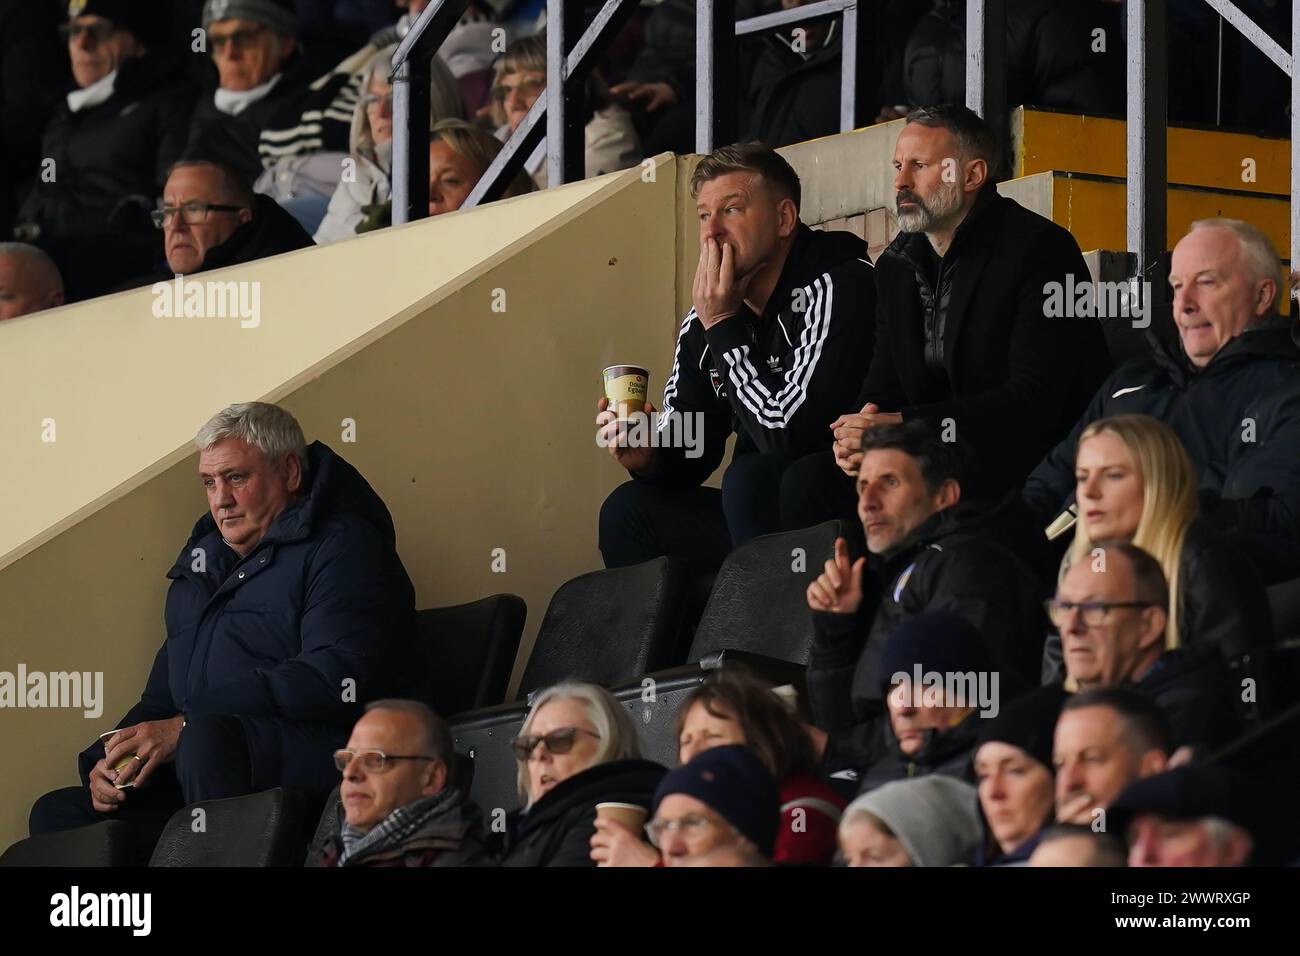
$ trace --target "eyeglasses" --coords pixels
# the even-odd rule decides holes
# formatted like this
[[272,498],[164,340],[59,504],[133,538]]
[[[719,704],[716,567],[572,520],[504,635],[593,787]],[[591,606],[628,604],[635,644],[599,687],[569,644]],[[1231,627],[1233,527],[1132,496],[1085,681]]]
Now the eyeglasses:
[[645,828],[651,844],[657,848],[660,847],[664,834],[672,830],[680,831],[684,840],[692,842],[700,837],[709,828],[718,825],[715,821],[701,815],[689,814],[676,820],[665,821],[656,819],[647,824]]
[[229,46],[233,50],[245,50],[251,48],[260,37],[269,30],[266,26],[260,26],[255,28],[239,30],[231,34],[221,35],[209,33],[208,38],[213,54]]
[[151,218],[155,226],[160,229],[164,229],[179,211],[183,222],[189,225],[194,225],[206,221],[211,211],[226,212],[238,212],[247,207],[225,204],[213,204],[196,201],[189,201],[177,206],[161,206],[151,213]]
[[380,773],[387,771],[393,765],[389,762],[403,760],[415,760],[434,761],[439,758],[424,756],[390,755],[378,750],[353,751],[341,749],[334,752],[334,762],[337,769],[341,772],[345,772],[353,759],[359,757],[363,767],[367,772]]
[[368,93],[360,98],[360,103],[364,109],[369,110],[385,104],[391,110],[393,94],[390,92],[386,94],[380,94]]
[[84,33],[91,45],[98,45],[109,39],[119,28],[110,21],[103,20],[88,22],[71,22],[60,25],[58,29],[61,37],[66,41],[79,39]]
[[1085,602],[1081,603],[1061,601],[1054,599],[1049,599],[1043,603],[1049,618],[1058,629],[1063,626],[1072,611],[1078,611],[1085,626],[1094,627],[1102,625],[1113,608],[1143,608],[1156,606],[1154,602]]
[[512,91],[526,97],[544,88],[546,80],[528,79],[523,79],[512,85],[508,84],[497,84],[492,89],[492,95],[499,102],[504,103]]
[[577,727],[559,728],[545,735],[530,735],[517,737],[511,745],[517,759],[521,762],[527,762],[539,743],[543,744],[548,752],[553,755],[563,755],[571,751],[578,733],[583,733],[600,740],[600,734]]

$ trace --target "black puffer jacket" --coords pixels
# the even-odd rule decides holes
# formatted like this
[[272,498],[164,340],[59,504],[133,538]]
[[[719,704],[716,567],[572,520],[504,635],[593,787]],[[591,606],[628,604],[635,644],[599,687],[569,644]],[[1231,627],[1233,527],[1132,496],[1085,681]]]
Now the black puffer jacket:
[[937,284],[930,276],[929,242],[922,233],[900,233],[875,261],[878,308],[876,343],[869,372],[852,411],[871,401],[887,412],[901,412],[905,420],[922,419],[940,431],[953,427],[958,444],[979,461],[979,493],[993,498],[1020,486],[1041,457],[1073,423],[1107,372],[1109,363],[1100,324],[1091,317],[1044,317],[1046,286],[1091,281],[1074,236],[1062,227],[1002,196],[990,185],[982,190],[939,264]]
[[1042,581],[1001,538],[1015,504],[1008,498],[989,512],[962,502],[935,515],[918,529],[909,543],[883,561],[877,574],[884,587],[865,596],[857,615],[814,612],[814,638],[806,677],[813,723],[830,734],[822,766],[829,771],[866,768],[882,758],[880,722],[889,722],[881,696],[880,659],[885,641],[901,622],[928,611],[948,610],[970,621],[981,633],[999,671],[999,697],[1004,702],[1038,683],[1046,622],[1042,602]]
[[535,867],[558,866],[583,867],[596,866],[590,855],[590,839],[593,834],[597,802],[624,802],[650,808],[656,788],[667,769],[646,760],[630,759],[596,765],[557,784],[527,811],[516,810],[507,816],[505,839],[499,847],[500,865]]
[[169,166],[181,156],[196,91],[178,66],[160,58],[148,56],[121,63],[112,94],[106,102],[74,112],[62,101],[46,126],[42,141],[42,156],[54,160],[53,181],[47,183],[38,175],[19,213],[19,221],[39,226],[41,240],[65,236],[87,236],[109,233],[112,213],[125,200],[134,199],[146,209],[152,209],[163,187]]
[[[1090,114],[1123,112],[1124,105],[1123,32],[1119,5],[1095,0],[1007,0],[1007,96],[1009,105],[1034,105]],[[903,53],[901,101],[913,106],[965,102],[965,0],[935,0],[931,9],[917,21]],[[1104,30],[1104,46],[1098,43],[1094,32]]]
[[1118,414],[1146,414],[1162,420],[1179,435],[1200,478],[1202,514],[1221,531],[1270,535],[1300,545],[1300,367],[1300,349],[1294,339],[1290,321],[1279,319],[1243,333],[1228,343],[1199,372],[1191,367],[1179,344],[1168,348],[1150,335],[1151,355],[1123,365],[1103,383],[1068,436],[1053,448],[1028,477],[1023,496],[1044,527],[1072,502],[1075,490],[1075,459],[1078,440],[1084,428],[1097,419]]

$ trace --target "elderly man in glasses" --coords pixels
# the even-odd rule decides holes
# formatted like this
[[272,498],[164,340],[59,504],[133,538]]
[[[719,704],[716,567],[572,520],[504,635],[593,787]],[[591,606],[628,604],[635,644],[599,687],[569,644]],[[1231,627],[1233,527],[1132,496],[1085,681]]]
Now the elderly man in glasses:
[[163,233],[167,271],[148,280],[196,273],[248,262],[314,245],[311,238],[297,221],[267,196],[255,194],[228,168],[208,161],[186,160],[173,165],[158,208],[153,212],[153,222]]
[[335,752],[335,762],[343,777],[339,791],[342,819],[320,848],[313,851],[310,863],[321,866],[460,866],[483,861],[480,814],[475,804],[466,801],[452,779],[455,758],[450,735],[444,722],[425,704],[412,700],[388,699],[372,702],[353,729],[346,748]]
[[1168,618],[1168,586],[1158,561],[1146,552],[1128,543],[1099,542],[1087,558],[1074,564],[1060,580],[1055,598],[1048,602],[1048,613],[1060,633],[1066,676],[1066,689],[1071,691],[1128,685],[1156,702],[1169,720],[1172,747],[1185,746],[1212,748],[1231,739],[1240,728],[1231,696],[1241,690],[1230,681],[1216,648],[1167,647],[1165,630]]

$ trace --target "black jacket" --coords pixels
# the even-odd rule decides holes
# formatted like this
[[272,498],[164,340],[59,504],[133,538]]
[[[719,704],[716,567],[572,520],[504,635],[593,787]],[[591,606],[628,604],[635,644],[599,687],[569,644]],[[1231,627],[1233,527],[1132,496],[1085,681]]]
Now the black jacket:
[[771,34],[758,38],[748,82],[747,108],[748,112],[747,133],[742,139],[760,141],[776,148],[838,133],[840,129],[840,75],[841,25],[835,21],[825,42],[814,50],[803,53],[795,52],[787,35]]
[[[357,470],[318,441],[308,446],[309,483],[300,497],[279,514],[257,547],[242,559],[224,543],[210,513],[199,519],[170,572],[165,611],[166,639],[157,654],[141,698],[117,726],[187,714],[239,715],[249,738],[254,780],[259,788],[296,785],[311,792],[331,766],[330,753],[345,742],[366,701],[389,696],[423,696],[426,688],[414,683],[414,590],[395,549],[395,530],[386,506]],[[105,753],[98,742],[81,755],[83,777]]]
[[1151,355],[1126,363],[1104,382],[1066,438],[1052,449],[1030,475],[1024,488],[1025,501],[1044,526],[1074,500],[1076,444],[1085,426],[1100,418],[1120,414],[1147,414],[1163,421],[1179,435],[1200,478],[1202,514],[1222,531],[1271,535],[1300,544],[1300,377],[1300,353],[1288,322],[1280,319],[1245,332],[1224,346],[1201,371],[1194,370],[1178,345],[1167,347],[1150,336]]
[[701,413],[705,432],[702,456],[691,459],[678,447],[659,447],[650,480],[689,487],[703,482],[721,462],[729,434],[737,432],[736,456],[758,451],[803,454],[824,450],[829,442],[829,424],[847,408],[869,362],[874,331],[874,287],[865,242],[849,233],[815,231],[800,223],[782,273],[762,316],[755,316],[743,303],[739,313],[705,331],[692,308],[681,325],[671,373],[663,393],[661,429],[673,424],[670,415]]
[[58,105],[43,133],[42,156],[54,161],[52,182],[38,175],[20,211],[18,220],[39,226],[41,237],[98,235],[110,232],[110,217],[119,204],[132,199],[145,209],[152,209],[161,193],[170,165],[179,158],[185,143],[187,123],[197,93],[180,67],[156,56],[124,60],[119,68],[112,95],[104,103],[72,113],[65,101]]
[[1181,645],[1198,650],[1216,649],[1225,661],[1238,658],[1257,647],[1271,644],[1274,638],[1274,627],[1267,592],[1257,571],[1249,559],[1203,518],[1198,518],[1190,525],[1184,541],[1179,570],[1179,635]]
[[[1007,104],[1049,107],[1077,113],[1122,113],[1124,108],[1124,32],[1118,5],[1095,0],[1008,0],[1006,7]],[[915,106],[965,102],[965,28],[966,6],[964,0],[937,0],[917,22],[903,49],[901,85],[892,102]],[[1099,48],[1092,30],[1100,28],[1106,33],[1104,49]]]
[[595,866],[590,856],[597,802],[626,802],[650,808],[656,788],[667,770],[658,764],[638,759],[627,759],[596,765],[557,784],[526,811],[516,810],[508,814],[504,839],[499,851],[500,865],[537,867],[554,866],[584,867]]
[[822,766],[829,771],[851,768],[861,771],[882,758],[880,723],[888,723],[881,691],[880,657],[885,641],[900,623],[927,611],[949,610],[969,620],[980,632],[999,671],[999,695],[1004,702],[1039,682],[1043,635],[1047,632],[1040,579],[999,537],[1014,502],[1006,500],[990,511],[981,511],[977,505],[960,503],[935,515],[918,529],[909,543],[883,561],[877,572],[883,588],[870,590],[856,615],[813,612],[814,635],[806,677],[813,723],[830,734]]
[[1156,703],[1167,716],[1171,733],[1171,751],[1185,745],[1193,747],[1201,757],[1213,752],[1239,736],[1243,732],[1233,694],[1240,695],[1242,688],[1235,684],[1222,658],[1211,650],[1181,648],[1166,653],[1132,686]]
[[923,746],[911,756],[905,755],[900,748],[888,718],[877,722],[880,737],[876,746],[880,755],[861,776],[858,793],[862,794],[893,781],[913,778],[938,773],[973,783],[971,764],[973,751],[980,727],[980,718],[977,712],[968,716],[954,727],[942,732],[930,732]]
[[939,430],[954,429],[957,443],[978,461],[979,491],[992,497],[1019,486],[1042,456],[1074,422],[1105,373],[1109,361],[1100,324],[1093,318],[1044,317],[1046,284],[1091,281],[1075,238],[1065,229],[1002,196],[990,185],[982,191],[939,264],[937,288],[931,286],[929,241],[923,233],[900,233],[876,260],[877,339],[871,365],[854,410],[872,401],[884,412],[901,411],[905,420],[923,419]]
[[218,110],[215,105],[215,90],[208,90],[200,98],[193,112],[186,152],[187,157],[217,162],[232,169],[250,186],[263,170],[264,164],[260,149],[261,134],[264,129],[281,129],[298,125],[309,90],[310,77],[306,63],[300,56],[295,55],[286,66],[278,83],[264,97],[233,116]]

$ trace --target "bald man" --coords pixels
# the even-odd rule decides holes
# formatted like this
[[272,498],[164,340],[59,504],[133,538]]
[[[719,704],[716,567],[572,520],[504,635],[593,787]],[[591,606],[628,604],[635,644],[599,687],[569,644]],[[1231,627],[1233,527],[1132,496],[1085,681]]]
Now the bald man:
[[0,321],[14,318],[61,306],[65,302],[63,284],[59,271],[48,255],[37,247],[22,243],[0,243]]

